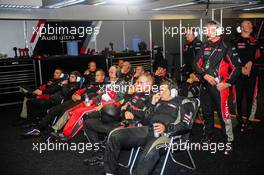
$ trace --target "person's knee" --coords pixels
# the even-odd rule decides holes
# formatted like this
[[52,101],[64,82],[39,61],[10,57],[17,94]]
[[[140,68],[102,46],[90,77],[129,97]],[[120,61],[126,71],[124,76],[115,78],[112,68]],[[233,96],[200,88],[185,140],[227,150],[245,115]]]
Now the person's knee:
[[111,134],[109,134],[108,138],[109,136],[108,140],[109,142],[113,141],[117,142],[115,141],[121,141],[123,137],[123,135],[121,131],[122,130],[115,130],[109,133]]

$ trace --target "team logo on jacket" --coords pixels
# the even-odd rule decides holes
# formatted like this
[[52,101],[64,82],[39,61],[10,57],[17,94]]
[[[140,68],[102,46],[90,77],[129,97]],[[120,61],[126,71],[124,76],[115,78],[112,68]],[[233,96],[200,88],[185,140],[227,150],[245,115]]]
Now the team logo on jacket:
[[184,114],[183,122],[185,122],[188,126],[190,124],[193,113],[191,112],[188,114]]
[[168,102],[168,106],[169,106],[175,109],[177,108],[176,105],[169,103]]
[[132,99],[132,102],[135,103],[137,102],[137,99],[133,98],[135,99]]

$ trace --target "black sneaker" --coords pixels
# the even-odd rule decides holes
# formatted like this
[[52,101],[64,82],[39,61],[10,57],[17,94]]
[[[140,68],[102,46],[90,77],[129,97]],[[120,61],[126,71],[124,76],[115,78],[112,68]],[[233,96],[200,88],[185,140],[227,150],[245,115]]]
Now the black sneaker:
[[103,159],[103,155],[97,155],[99,156],[95,156],[91,158],[85,159],[83,161],[84,165],[93,166],[103,166],[104,164]]
[[33,128],[35,129],[32,129],[25,133],[20,136],[23,138],[37,137],[40,136],[40,130]]
[[26,93],[25,94],[29,92],[26,88],[20,86],[18,87],[20,92],[22,93]]
[[224,155],[228,156],[232,154],[233,150],[233,146],[232,142],[228,142],[225,144],[229,146],[225,148],[224,151]]

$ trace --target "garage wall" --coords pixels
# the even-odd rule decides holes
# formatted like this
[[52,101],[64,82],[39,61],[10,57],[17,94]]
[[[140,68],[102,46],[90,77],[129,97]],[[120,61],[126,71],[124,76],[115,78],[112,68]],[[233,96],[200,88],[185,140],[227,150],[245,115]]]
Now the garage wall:
[[110,47],[109,44],[111,42],[115,45],[113,46],[115,51],[122,51],[123,49],[123,26],[122,21],[103,21],[101,26],[100,31],[96,38],[97,50],[100,51],[104,50],[106,46],[107,47]]
[[0,23],[0,53],[5,54],[6,54],[10,57],[14,57],[15,53],[14,55],[13,47],[15,47],[20,48],[25,47],[24,36],[24,20],[2,20]]

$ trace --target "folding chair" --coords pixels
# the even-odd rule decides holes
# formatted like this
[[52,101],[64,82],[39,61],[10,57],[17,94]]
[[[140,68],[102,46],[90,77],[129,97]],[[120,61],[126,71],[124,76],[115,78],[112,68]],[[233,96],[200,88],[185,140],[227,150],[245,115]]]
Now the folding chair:
[[142,147],[138,147],[136,148],[132,148],[130,154],[128,161],[129,162],[125,165],[121,163],[117,164],[120,166],[125,168],[129,168],[130,167],[129,171],[130,175],[132,175],[133,168],[137,158],[140,150],[141,148]]
[[[173,162],[188,169],[195,170],[196,168],[196,166],[192,156],[189,149],[189,145],[187,143],[187,146],[185,150],[191,163],[191,166],[181,162],[177,161],[173,155],[173,145],[175,144],[179,144],[176,142],[180,140],[181,139],[185,139],[182,141],[187,141],[189,138],[191,131],[191,129],[180,135],[173,136],[170,136],[170,141],[168,147],[167,145],[167,150],[165,158],[160,175],[164,175],[163,174],[165,170],[166,165],[168,161],[169,155]],[[195,110],[191,120],[192,125],[191,128],[193,125],[193,121],[198,111],[200,104],[200,103],[199,99],[195,98],[196,99],[189,99],[193,102],[194,108]]]

